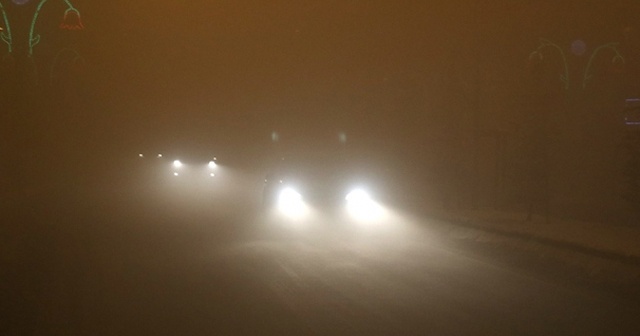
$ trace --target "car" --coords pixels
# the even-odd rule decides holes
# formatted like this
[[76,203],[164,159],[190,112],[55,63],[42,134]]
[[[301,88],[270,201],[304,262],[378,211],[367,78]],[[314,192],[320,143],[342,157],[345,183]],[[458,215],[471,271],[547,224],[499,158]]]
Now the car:
[[177,158],[169,161],[170,169],[166,170],[171,172],[171,175],[177,178],[208,178],[208,179],[216,177],[218,170],[217,158],[213,156],[209,158],[190,160],[179,159]]
[[375,197],[380,191],[374,188],[371,182],[372,178],[354,163],[347,160],[311,160],[308,156],[283,158],[265,176],[262,199],[264,208],[290,218],[302,218],[309,214],[312,210],[324,214],[335,214],[339,212],[345,212],[353,218],[363,220],[372,220],[378,218],[382,210],[379,199]]
[[168,178],[175,180],[184,182],[189,181],[198,183],[204,180],[211,180],[217,177],[220,171],[217,157],[213,155],[201,155],[197,156],[189,155],[181,155],[161,153],[154,153],[150,154],[140,153],[138,155],[143,174],[150,176],[155,180],[159,179],[164,180]]

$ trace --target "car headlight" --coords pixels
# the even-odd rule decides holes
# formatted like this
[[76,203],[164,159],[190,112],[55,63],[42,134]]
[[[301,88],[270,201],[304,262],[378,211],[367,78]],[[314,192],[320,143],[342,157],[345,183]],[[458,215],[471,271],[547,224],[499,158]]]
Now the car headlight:
[[375,202],[367,192],[361,189],[354,189],[347,194],[345,198],[347,202],[347,210],[351,216],[358,220],[369,221],[376,220],[380,218],[382,214],[382,207],[376,202]]
[[178,176],[180,175],[179,172],[178,172],[183,165],[183,163],[179,160],[174,160],[172,163],[173,170],[173,174],[174,176]]
[[290,217],[301,217],[306,213],[307,209],[302,197],[300,193],[291,188],[284,188],[278,196],[278,201],[277,205],[280,212]]
[[302,202],[302,195],[293,189],[291,188],[285,188],[280,192],[278,202],[284,204],[290,204],[295,203]]
[[371,198],[369,194],[365,191],[361,189],[355,189],[348,193],[346,197],[344,198],[350,203],[363,203],[371,201]]

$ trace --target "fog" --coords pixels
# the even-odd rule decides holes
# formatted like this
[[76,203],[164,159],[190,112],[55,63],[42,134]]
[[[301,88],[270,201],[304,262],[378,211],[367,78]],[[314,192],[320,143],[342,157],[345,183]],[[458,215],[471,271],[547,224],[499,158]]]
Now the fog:
[[[640,2],[633,0],[599,1],[466,1],[307,0],[181,1],[15,1],[0,0],[0,193],[5,236],[4,241],[25,242],[25,251],[36,245],[33,260],[48,266],[51,250],[61,264],[77,260],[90,275],[94,262],[109,270],[115,267],[103,238],[132,234],[119,251],[124,254],[137,248],[156,220],[170,228],[189,222],[177,236],[215,245],[251,231],[270,219],[261,217],[265,178],[284,162],[295,162],[288,170],[311,169],[315,184],[328,186],[329,170],[371,182],[373,196],[394,219],[413,229],[427,226],[427,215],[436,210],[460,215],[479,209],[524,213],[528,220],[535,216],[637,226],[640,216],[640,111]],[[214,186],[198,180],[186,181],[169,166],[176,158],[185,161],[187,169],[215,158],[219,168]],[[46,292],[32,273],[10,279],[31,284]],[[342,220],[326,215],[321,204],[314,224]],[[80,308],[67,306],[53,321],[73,317]],[[48,277],[77,278],[52,266]],[[95,232],[82,226],[89,221],[106,225]],[[74,255],[86,249],[92,250],[86,260]],[[171,228],[157,234],[171,242]],[[48,300],[73,290],[60,288]],[[206,223],[221,223],[219,227],[202,230]],[[189,243],[179,242],[180,252],[189,250]],[[96,281],[85,288],[101,288]],[[71,241],[70,251],[60,247]]]
[[[2,92],[4,171],[2,183],[21,188],[38,177],[16,177],[10,174],[32,174],[51,181],[67,173],[68,177],[109,175],[109,170],[123,169],[131,155],[140,151],[217,151],[242,165],[254,166],[278,154],[270,135],[279,133],[279,147],[304,144],[335,146],[338,134],[346,134],[351,152],[368,154],[417,182],[419,192],[462,207],[491,206],[519,207],[533,197],[540,207],[559,211],[573,207],[572,216],[596,207],[602,218],[623,210],[625,153],[620,144],[626,131],[621,122],[625,99],[637,96],[637,3],[630,1],[591,3],[568,1],[549,3],[535,1],[477,4],[466,0],[443,3],[411,1],[287,2],[134,2],[115,1],[105,4],[78,2],[84,30],[62,31],[57,26],[65,6],[57,3],[45,4],[35,30],[42,38],[29,59],[25,40],[35,3],[5,5],[13,30],[13,52],[4,58]],[[610,71],[616,51],[625,59],[621,70]],[[75,54],[55,59],[61,49],[73,50]],[[617,43],[614,48],[599,48],[609,43]]]

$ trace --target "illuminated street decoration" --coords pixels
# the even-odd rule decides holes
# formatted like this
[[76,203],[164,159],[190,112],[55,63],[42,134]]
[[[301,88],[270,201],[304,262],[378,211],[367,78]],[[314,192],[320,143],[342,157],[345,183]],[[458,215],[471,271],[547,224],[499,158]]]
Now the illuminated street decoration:
[[6,28],[1,31],[0,34],[0,39],[6,44],[8,49],[8,53],[11,53],[13,50],[13,44],[10,24],[8,18],[7,14],[4,7],[0,1],[0,11],[2,14],[4,24]]
[[60,25],[60,29],[73,30],[79,30],[84,28],[84,27],[81,21],[80,13],[74,8],[70,8],[65,11],[63,21]]
[[[81,19],[79,11],[73,6],[69,0],[61,0],[68,6],[64,13],[63,21],[60,25],[60,29],[73,30],[79,30],[84,28]],[[48,0],[41,0],[37,7],[31,22],[29,37],[29,56],[33,55],[33,48],[39,43],[40,39],[40,35],[35,33],[35,26],[39,16],[39,14],[43,6]]]
[[618,43],[609,43],[600,46],[594,50],[590,58],[584,73],[582,86],[585,88],[587,82],[592,76],[590,72],[592,65],[592,63],[596,56],[601,50],[608,49],[613,50],[614,56],[611,61],[613,66],[618,66],[625,63],[624,59],[617,48]]
[[[71,30],[79,30],[84,28],[81,19],[80,13],[72,4],[69,0],[61,0],[66,4],[67,8],[64,13],[62,22],[60,25],[60,29]],[[41,9],[48,0],[40,0],[33,15],[29,31],[28,50],[28,55],[32,57],[34,47],[40,42],[40,35],[35,33],[35,28]],[[5,27],[0,27],[0,38],[7,46],[8,53],[13,53],[13,40],[10,22],[4,6],[0,1],[0,10]],[[30,2],[30,0],[12,0],[13,3],[17,5],[24,5]]]
[[565,54],[563,50],[556,44],[546,39],[540,38],[540,46],[534,51],[529,55],[529,62],[543,62],[543,55],[542,50],[550,47],[558,51],[561,57],[562,57],[562,61],[564,66],[564,74],[560,76],[560,80],[564,83],[564,88],[569,90],[569,73],[568,66]]
[[[560,75],[560,79],[564,84],[565,91],[570,88],[569,68],[566,55],[564,51],[561,47],[547,39],[541,38],[539,47],[529,55],[529,63],[541,63],[544,59],[543,54],[543,50],[550,48],[557,51],[561,57],[564,70],[564,74]],[[599,46],[592,52],[582,77],[582,89],[586,88],[587,82],[592,78],[592,65],[595,58],[601,51],[609,49],[614,53],[611,63],[614,66],[619,67],[625,63],[624,57],[622,56],[617,47],[619,43],[608,43]],[[572,43],[571,48],[572,53],[578,56],[582,56],[586,51],[586,45],[582,40],[577,40]]]

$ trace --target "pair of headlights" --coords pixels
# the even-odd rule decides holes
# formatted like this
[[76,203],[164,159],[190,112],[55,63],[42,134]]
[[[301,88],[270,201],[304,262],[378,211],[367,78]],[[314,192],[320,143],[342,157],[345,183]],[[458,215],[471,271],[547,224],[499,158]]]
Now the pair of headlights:
[[[179,171],[185,166],[180,160],[174,160],[172,163],[173,170],[173,174],[174,176],[178,176],[180,175]],[[208,162],[207,166],[209,170],[209,174],[210,178],[215,176],[214,170],[216,169],[217,165],[218,164],[214,161],[216,160],[214,157],[214,159]]]
[[[359,203],[371,201],[370,195],[365,191],[361,189],[354,189],[346,195],[345,200],[351,203]],[[285,188],[280,192],[279,199],[280,201],[289,202],[298,201],[302,201],[302,195],[293,188]]]
[[[381,218],[382,207],[376,202],[372,198],[364,189],[354,189],[345,195],[346,209],[350,216],[357,219],[369,221]],[[309,211],[307,206],[301,194],[292,188],[285,188],[279,193],[277,206],[280,211],[289,217],[297,218],[304,217]]]
[[[179,160],[174,160],[172,164],[174,168],[178,169],[184,166],[184,164]],[[207,166],[212,169],[216,168],[217,166],[216,162],[213,160],[211,161],[209,161]]]

